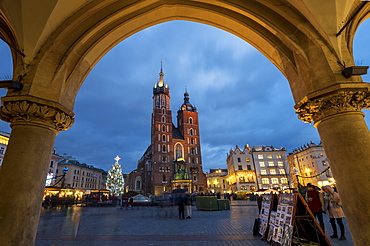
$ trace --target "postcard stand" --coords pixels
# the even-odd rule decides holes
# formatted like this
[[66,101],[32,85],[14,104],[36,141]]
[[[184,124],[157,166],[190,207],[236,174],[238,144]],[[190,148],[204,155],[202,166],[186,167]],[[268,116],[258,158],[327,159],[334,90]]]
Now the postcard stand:
[[262,197],[261,209],[259,213],[259,218],[255,221],[258,223],[255,223],[254,235],[261,235],[262,239],[264,240],[266,239],[269,225],[270,217],[270,212],[274,210],[276,211],[278,199],[276,194],[263,194]]
[[[271,198],[270,205],[270,211],[266,212],[267,206],[261,208],[260,216],[260,233],[262,237],[261,239],[269,241],[272,245],[291,246],[317,245],[320,246],[331,246],[325,234],[314,217],[307,204],[300,193],[286,193],[284,194],[280,194],[278,199],[277,206],[273,204],[274,198]],[[266,227],[265,218],[268,214],[268,222]],[[266,204],[268,203],[268,199],[266,197]],[[262,211],[265,215],[261,215]]]

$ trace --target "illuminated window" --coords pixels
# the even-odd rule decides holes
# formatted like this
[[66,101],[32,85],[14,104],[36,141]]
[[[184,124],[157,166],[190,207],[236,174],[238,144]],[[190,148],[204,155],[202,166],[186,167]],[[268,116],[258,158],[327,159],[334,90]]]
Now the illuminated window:
[[272,155],[270,154],[268,155],[267,156],[268,159],[272,159]]
[[263,162],[259,162],[260,167],[265,167],[265,163]]
[[285,169],[279,169],[279,173],[281,174],[285,174]]
[[261,169],[261,175],[266,175],[267,173],[267,172],[265,169]]
[[320,153],[319,156],[322,157],[325,155],[322,153]]
[[279,182],[278,178],[271,178],[271,183],[274,184],[278,184]]
[[322,165],[325,166],[327,166],[327,162],[326,161],[322,161]]
[[288,182],[287,178],[281,178],[281,183],[288,183]]
[[283,162],[282,161],[278,161],[278,166],[284,166]]
[[267,178],[262,178],[262,184],[269,184],[269,179]]
[[283,157],[279,154],[276,154],[276,158],[281,159]]
[[263,159],[263,155],[258,155],[258,159]]
[[250,162],[250,158],[248,157],[246,157],[245,160],[246,162]]
[[269,166],[274,166],[274,162],[270,161],[268,163]]
[[271,169],[270,172],[270,174],[275,175],[276,173],[276,169]]

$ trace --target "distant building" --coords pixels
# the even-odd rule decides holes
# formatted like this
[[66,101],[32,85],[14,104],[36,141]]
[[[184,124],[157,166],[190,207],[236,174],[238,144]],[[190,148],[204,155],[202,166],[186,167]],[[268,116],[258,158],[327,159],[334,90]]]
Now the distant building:
[[297,187],[297,176],[298,174],[298,179],[301,185],[306,186],[309,182],[320,187],[326,185],[335,184],[335,181],[329,168],[330,166],[323,147],[321,143],[317,144],[311,142],[293,150],[288,156],[288,160],[291,170],[291,174],[294,178],[295,187]]
[[[64,156],[59,162],[55,173],[56,179],[53,186],[57,187],[66,188],[72,188],[80,190],[84,192],[88,190],[93,190],[106,189],[106,182],[107,172],[102,169],[83,163],[78,162],[75,157],[68,156]],[[63,171],[66,172],[65,176],[63,179],[64,174]]]
[[228,180],[233,192],[240,191],[252,192],[261,189],[271,189],[284,190],[289,188],[292,181],[286,155],[286,150],[283,148],[277,149],[271,146],[251,146],[245,145],[243,150],[236,146],[235,150],[231,149],[227,157],[227,164],[229,175]]
[[172,122],[172,113],[170,105],[170,90],[168,86],[164,81],[164,74],[161,69],[158,82],[153,86],[153,106],[151,126],[151,143],[138,162],[137,168],[128,175],[127,185],[127,189],[136,191],[145,194],[153,194],[158,195],[164,193],[170,193],[175,190],[181,190],[191,192],[204,192],[206,188],[206,178],[203,172],[200,139],[198,116],[198,111],[190,102],[189,95],[186,91],[184,95],[184,101],[177,113],[177,128]]
[[206,173],[207,181],[207,189],[209,193],[221,193],[219,194],[231,193],[231,189],[230,188],[227,180],[228,176],[228,170],[226,169],[210,169],[210,173]]
[[257,191],[258,187],[256,175],[255,168],[253,161],[253,157],[249,149],[246,145],[242,151],[237,145],[235,150],[231,149],[230,150],[227,156],[226,163],[227,164],[228,176],[227,180],[232,192],[236,192],[241,191],[250,192]]

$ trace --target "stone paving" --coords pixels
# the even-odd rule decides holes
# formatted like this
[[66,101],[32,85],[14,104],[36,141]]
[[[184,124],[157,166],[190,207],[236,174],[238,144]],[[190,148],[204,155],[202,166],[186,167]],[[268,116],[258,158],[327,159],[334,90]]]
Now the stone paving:
[[[233,201],[231,209],[222,211],[198,211],[194,206],[192,219],[178,220],[177,207],[143,207],[131,209],[110,207],[79,207],[50,211],[42,211],[35,246],[106,246],[115,245],[134,246],[138,245],[161,246],[204,246],[232,246],[247,245],[266,246],[270,244],[252,235],[253,222],[259,212],[255,202]],[[348,232],[346,241],[330,240],[333,246],[349,246],[353,244]],[[326,230],[330,233],[330,224],[326,223]]]

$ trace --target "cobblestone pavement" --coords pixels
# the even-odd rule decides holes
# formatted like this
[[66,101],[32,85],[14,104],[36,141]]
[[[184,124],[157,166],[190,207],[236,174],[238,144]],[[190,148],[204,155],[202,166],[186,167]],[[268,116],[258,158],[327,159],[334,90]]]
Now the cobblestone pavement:
[[[67,209],[48,211],[43,211],[40,220],[35,246],[108,246],[113,245],[134,246],[138,245],[159,246],[204,246],[229,246],[248,245],[265,246],[270,244],[252,235],[253,222],[259,212],[255,202],[233,201],[231,209],[222,211],[197,211],[194,206],[192,219],[178,220],[177,207],[143,207],[131,209],[108,207],[75,207]],[[348,246],[353,245],[348,232],[348,241],[331,240],[333,246]],[[326,231],[330,232],[328,226]]]

